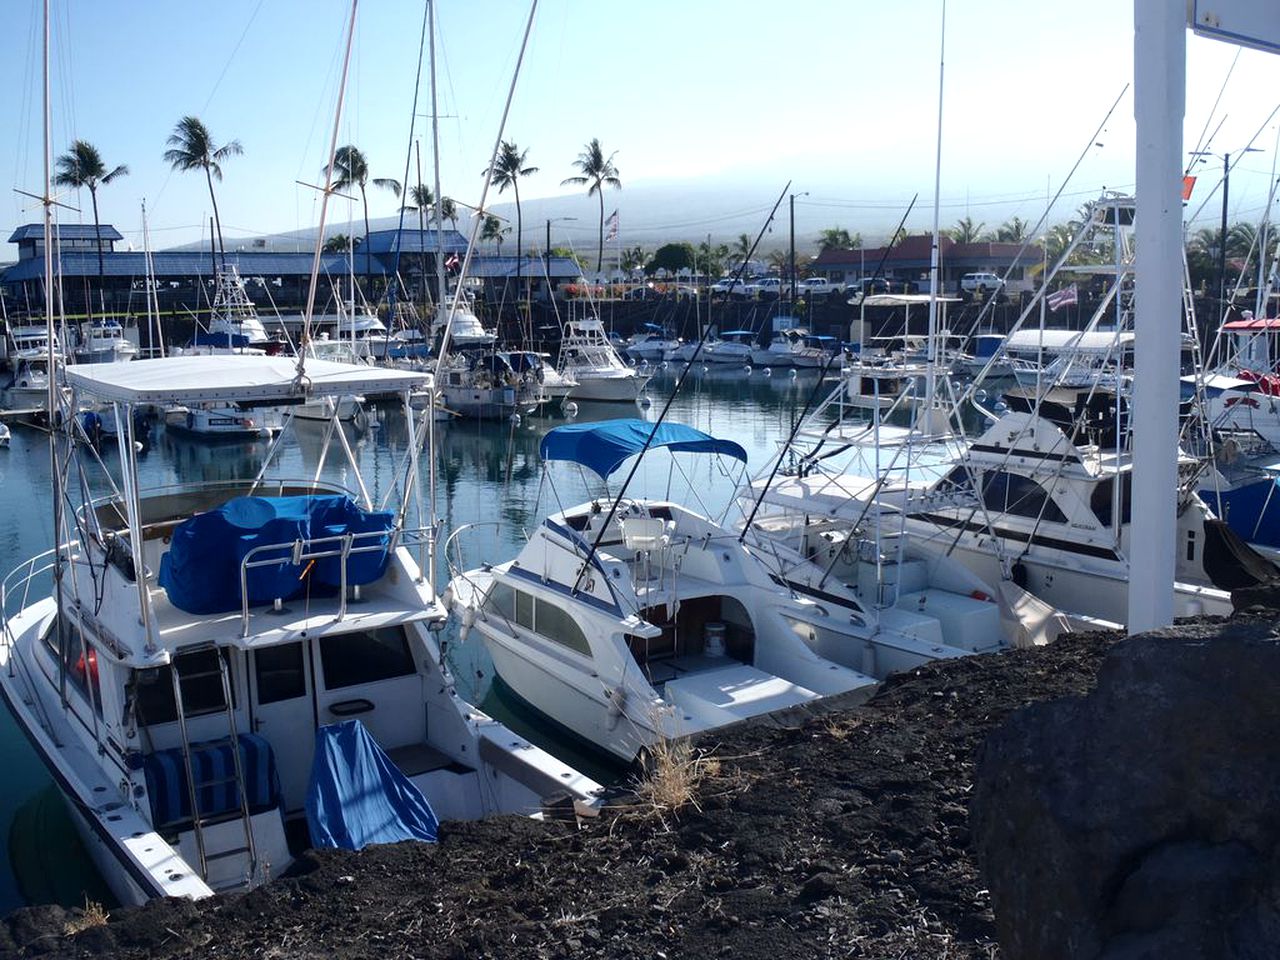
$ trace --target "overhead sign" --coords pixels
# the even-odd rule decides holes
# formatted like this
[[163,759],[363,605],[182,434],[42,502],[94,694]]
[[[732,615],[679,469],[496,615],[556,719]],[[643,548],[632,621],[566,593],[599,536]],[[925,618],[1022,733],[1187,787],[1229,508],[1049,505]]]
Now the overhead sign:
[[1273,0],[1191,0],[1188,10],[1190,28],[1199,35],[1274,53],[1280,53],[1280,4]]

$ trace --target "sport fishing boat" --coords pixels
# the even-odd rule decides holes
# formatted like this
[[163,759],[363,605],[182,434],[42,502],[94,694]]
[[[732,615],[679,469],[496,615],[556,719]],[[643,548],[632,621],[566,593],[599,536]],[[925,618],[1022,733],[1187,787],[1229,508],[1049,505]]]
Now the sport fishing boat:
[[110,319],[90,323],[83,333],[79,345],[73,350],[76,363],[126,362],[134,359],[138,352],[138,347],[126,338],[122,327],[117,321]]
[[[1000,608],[978,579],[940,558],[904,557],[902,582],[885,612],[836,580],[824,589],[822,568],[797,556],[785,567],[778,562],[787,549],[775,544],[759,551],[746,537],[676,503],[621,497],[579,505],[546,518],[514,561],[453,572],[446,598],[468,629],[480,632],[504,685],[544,714],[601,749],[625,761],[656,741],[710,730],[752,716],[835,695],[865,696],[876,682],[894,672],[1001,646]],[[606,479],[629,458],[657,448],[746,460],[741,446],[679,424],[618,420],[558,427],[543,437],[543,460],[579,463]]]
[[578,320],[570,319],[565,323],[557,368],[561,376],[575,381],[577,385],[573,392],[575,400],[635,402],[651,377],[628,366],[621,358],[609,340],[601,320],[595,317]]
[[[196,407],[232,395],[254,405],[281,405],[368,392],[397,392],[405,402],[409,436],[399,500],[378,508],[344,442],[351,490],[309,479],[270,479],[280,443],[274,443],[255,479],[139,490],[131,426],[118,431],[119,471],[109,490],[61,512],[62,492],[53,493],[58,546],[18,566],[0,588],[0,693],[66,798],[89,853],[120,902],[131,905],[156,897],[201,897],[253,887],[286,869],[299,849],[363,831],[383,840],[421,835],[403,800],[432,820],[537,812],[552,793],[586,801],[597,787],[481,712],[459,695],[436,636],[446,617],[432,587],[432,536],[413,515],[419,444],[429,426],[416,429],[408,393],[429,386],[430,375],[312,360],[300,372],[293,358],[213,355],[70,367],[65,371],[72,405],[91,400],[112,405],[125,426],[138,406],[170,403]],[[51,442],[74,476],[81,448],[56,430]],[[359,797],[344,791],[345,776],[363,772]],[[358,820],[370,802],[378,803],[379,824]]]

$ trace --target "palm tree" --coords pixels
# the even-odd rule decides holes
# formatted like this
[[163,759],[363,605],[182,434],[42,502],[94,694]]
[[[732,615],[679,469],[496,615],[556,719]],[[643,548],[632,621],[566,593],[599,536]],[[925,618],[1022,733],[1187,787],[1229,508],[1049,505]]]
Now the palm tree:
[[518,186],[518,179],[537,172],[539,168],[526,165],[528,150],[520,151],[517,145],[510,141],[503,141],[491,170],[482,171],[482,175],[492,175],[492,183],[498,187],[499,193],[504,193],[508,186],[514,190],[517,218],[517,250],[516,277],[518,285],[521,277],[522,259],[522,214]]
[[849,250],[859,248],[862,244],[862,238],[860,233],[850,234],[848,230],[844,228],[833,227],[822,231],[818,241],[819,251],[836,250]]
[[455,231],[457,230],[457,221],[459,217],[456,203],[452,198],[446,197],[442,197],[440,202],[441,212],[441,220],[448,220]]
[[333,163],[322,169],[326,176],[332,176],[332,189],[340,190],[354,185],[358,187],[362,203],[365,232],[366,287],[372,289],[371,252],[368,245],[370,231],[366,187],[370,183],[377,187],[390,190],[397,198],[401,193],[401,184],[397,180],[386,178],[377,178],[370,180],[368,163],[364,154],[355,145],[344,145],[335,151]]
[[85,140],[75,140],[71,147],[70,152],[59,157],[56,162],[58,172],[54,181],[57,185],[76,188],[87,187],[91,195],[100,278],[104,272],[103,252],[96,192],[98,186],[108,184],[118,177],[129,174],[128,167],[120,164],[108,172],[97,149]]
[[1021,243],[1029,237],[1029,223],[1016,215],[996,230],[995,238],[998,242]]
[[964,244],[977,241],[982,233],[983,223],[975,224],[971,216],[967,215],[958,221],[954,227],[944,232],[956,243]]
[[322,252],[332,254],[345,252],[351,244],[351,240],[349,236],[345,234],[339,233],[328,238],[323,245]]
[[213,185],[214,180],[222,181],[221,164],[228,158],[243,154],[243,148],[237,139],[217,147],[208,130],[200,120],[193,116],[184,116],[178,123],[167,141],[170,147],[164,154],[163,159],[171,164],[172,168],[179,171],[204,170],[210,194],[220,253],[225,267],[225,253],[219,215]]
[[562,181],[560,185],[588,185],[588,196],[599,196],[599,240],[596,273],[600,273],[602,269],[604,234],[604,212],[603,189],[606,185],[621,190],[622,185],[613,162],[616,151],[605,158],[599,140],[595,137],[585,146],[583,151],[573,163],[580,171],[580,175],[569,177]]
[[484,217],[480,239],[484,241],[490,241],[495,242],[499,257],[501,254],[501,246],[504,236],[510,232],[510,227],[504,227],[499,217],[487,213]]
[[642,246],[637,245],[633,247],[624,249],[621,254],[620,263],[621,269],[629,275],[643,268],[648,257]]

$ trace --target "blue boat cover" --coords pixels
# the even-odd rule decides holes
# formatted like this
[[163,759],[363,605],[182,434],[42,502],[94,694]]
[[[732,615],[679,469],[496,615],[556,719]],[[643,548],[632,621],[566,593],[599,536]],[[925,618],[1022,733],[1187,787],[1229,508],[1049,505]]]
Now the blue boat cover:
[[[236,811],[240,805],[239,791],[234,779],[235,769],[231,744],[225,740],[191,743],[191,762],[200,816],[205,818]],[[153,751],[144,758],[143,767],[152,814],[152,823],[157,829],[192,820],[185,762],[180,747]],[[280,783],[272,749],[268,741],[255,734],[242,733],[237,736],[246,795],[251,812],[256,813],[276,807],[281,800]]]
[[436,842],[438,821],[423,793],[391,761],[357,718],[318,728],[305,809],[313,845],[359,851],[365,845],[413,840]]
[[732,457],[746,463],[747,455],[743,447],[733,441],[717,438],[684,424],[667,422],[656,425],[643,420],[631,418],[591,423],[571,424],[557,427],[548,432],[541,441],[540,454],[543,460],[563,460],[579,463],[606,479],[628,458],[641,452],[653,432],[650,448],[665,447],[673,451],[716,453]]
[[[347,582],[352,585],[373,582],[385,572],[394,517],[390,512],[365,512],[348,497],[339,495],[312,496],[236,498],[211,511],[193,516],[174,529],[169,549],[162,557],[159,580],[173,606],[193,614],[232,612],[241,608],[240,564],[253,549],[279,543],[278,549],[259,551],[250,561],[274,560],[279,561],[250,569],[246,580],[251,607],[298,596],[311,584],[331,588],[341,584],[341,558],[320,558],[314,565],[291,562],[293,542],[352,534],[383,534],[354,540],[352,548],[374,547],[367,552],[353,553],[347,560]],[[341,547],[337,540],[312,545],[317,552]]]

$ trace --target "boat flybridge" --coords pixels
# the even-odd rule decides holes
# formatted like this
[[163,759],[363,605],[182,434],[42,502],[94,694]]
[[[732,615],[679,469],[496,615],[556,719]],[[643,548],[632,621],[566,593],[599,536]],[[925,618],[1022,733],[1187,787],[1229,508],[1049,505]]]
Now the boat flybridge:
[[[899,609],[883,614],[851,592],[821,589],[819,568],[808,581],[778,560],[782,547],[758,550],[737,533],[675,502],[620,497],[586,503],[551,515],[538,526],[514,561],[453,573],[446,598],[468,629],[480,632],[500,678],[521,699],[598,748],[627,761],[659,739],[686,736],[831,695],[866,696],[880,678],[940,658],[956,657],[1000,646],[999,610],[977,579],[958,570],[945,585],[956,591],[944,597],[941,587],[902,585]],[[679,424],[618,420],[558,427],[543,437],[543,461],[564,460],[584,466],[606,479],[627,459],[658,447],[746,461],[742,447]],[[928,603],[938,616],[914,613]]]
[[[597,786],[463,701],[441,656],[436,634],[447,616],[431,585],[433,536],[418,517],[418,442],[409,442],[394,488],[375,502],[336,421],[332,425],[355,488],[348,490],[314,479],[271,479],[278,439],[255,478],[139,491],[131,426],[118,432],[120,472],[105,495],[81,498],[78,508],[62,515],[57,547],[23,563],[4,580],[0,598],[0,693],[62,790],[101,873],[123,904],[164,896],[199,897],[251,887],[284,870],[298,847],[353,832],[360,800],[345,793],[335,767],[343,757],[380,775],[362,783],[367,796],[421,794],[441,820],[536,811],[553,792],[585,801]],[[321,361],[250,355],[212,355],[68,367],[69,404],[89,400],[111,405],[120,424],[130,425],[132,408],[145,404],[238,402],[281,405],[374,392],[401,394],[412,438],[428,438],[429,422],[415,423],[409,392],[430,386],[429,374]],[[77,477],[85,445],[59,431],[54,452]],[[417,826],[390,819],[376,826],[379,838],[418,836]]]

